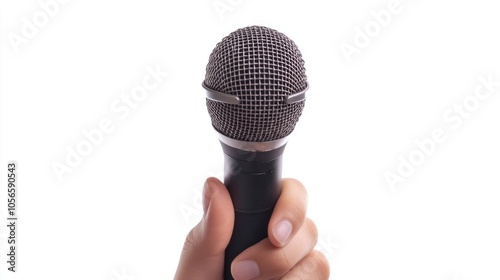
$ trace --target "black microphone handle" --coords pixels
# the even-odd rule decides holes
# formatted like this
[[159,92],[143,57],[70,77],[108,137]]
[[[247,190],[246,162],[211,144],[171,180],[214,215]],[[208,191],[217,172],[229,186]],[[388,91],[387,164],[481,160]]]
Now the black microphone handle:
[[231,264],[235,257],[239,255],[242,251],[268,237],[268,224],[276,203],[281,193],[282,166],[282,156],[285,146],[284,145],[274,150],[265,152],[254,152],[245,151],[230,147],[221,142],[224,152],[224,182],[230,194],[235,211],[235,218],[233,232],[228,246],[225,252],[224,275],[224,280],[234,280],[231,274]]

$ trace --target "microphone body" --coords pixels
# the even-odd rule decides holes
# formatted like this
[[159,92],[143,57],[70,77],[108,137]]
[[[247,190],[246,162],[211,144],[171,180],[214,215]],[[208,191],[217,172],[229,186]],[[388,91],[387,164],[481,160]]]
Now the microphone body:
[[255,244],[264,239],[268,236],[268,224],[277,201],[281,192],[282,166],[282,156],[286,144],[274,150],[264,152],[240,150],[229,146],[221,142],[224,153],[224,182],[230,194],[235,211],[235,217],[233,233],[225,254],[224,279],[233,279],[231,273],[231,264],[235,257],[247,248]]

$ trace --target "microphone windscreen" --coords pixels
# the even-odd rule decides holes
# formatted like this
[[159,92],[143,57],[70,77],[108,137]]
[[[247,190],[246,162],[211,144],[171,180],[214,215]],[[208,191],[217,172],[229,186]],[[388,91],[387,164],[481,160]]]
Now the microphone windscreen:
[[234,31],[217,44],[210,56],[206,69],[204,85],[207,89],[237,96],[240,100],[239,104],[230,104],[206,98],[207,107],[214,128],[220,133],[233,139],[250,142],[263,142],[276,140],[288,136],[294,129],[303,109],[305,103],[304,99],[294,102],[285,102],[289,96],[306,90],[308,86],[302,56],[295,43],[285,35],[277,31],[266,27],[256,26],[251,26]]

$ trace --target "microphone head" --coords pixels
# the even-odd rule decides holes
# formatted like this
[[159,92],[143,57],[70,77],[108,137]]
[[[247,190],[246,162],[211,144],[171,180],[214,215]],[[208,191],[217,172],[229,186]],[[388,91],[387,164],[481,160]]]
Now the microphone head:
[[248,142],[264,142],[273,141],[284,138],[293,131],[305,104],[305,92],[308,87],[302,55],[293,41],[283,34],[270,28],[258,26],[251,26],[234,31],[217,44],[210,56],[203,85],[207,91],[207,98],[206,103],[213,127],[221,134],[232,139]]

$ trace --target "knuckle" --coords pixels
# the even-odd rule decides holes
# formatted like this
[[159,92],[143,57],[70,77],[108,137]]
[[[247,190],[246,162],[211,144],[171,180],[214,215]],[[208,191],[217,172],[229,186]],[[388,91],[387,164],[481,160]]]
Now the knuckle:
[[315,245],[318,241],[318,230],[315,224],[311,219],[307,218],[306,221],[306,226],[305,228],[308,235]]
[[287,272],[292,268],[289,260],[284,249],[283,248],[279,248],[275,258],[273,258],[273,271],[276,276],[283,275]]
[[296,188],[301,192],[301,196],[305,197],[306,199],[308,196],[307,189],[305,187],[299,180],[290,178],[289,180],[293,183],[295,188]]
[[314,280],[325,280],[329,279],[330,273],[329,264],[325,256],[320,252],[316,250],[312,250],[293,270],[291,274],[286,274],[281,280],[307,280],[305,279]]
[[317,263],[315,262],[315,258],[311,255],[313,254],[312,252],[301,262],[300,267],[296,273],[299,280],[300,279],[310,279],[310,277],[312,277],[316,278],[317,270]]
[[296,221],[295,222],[299,224],[303,222],[306,216],[307,212],[307,193],[302,185],[298,188],[303,190],[297,190],[295,185],[289,187],[286,195],[287,199],[286,199],[288,203],[286,207],[292,217],[289,217]]
[[315,271],[317,272],[319,279],[328,279],[330,275],[330,268],[328,260],[323,253],[322,253],[318,251],[314,250],[312,254],[314,261],[316,268],[315,266]]
[[183,251],[188,252],[190,252],[194,250],[197,238],[197,234],[195,228],[193,228],[188,234],[185,240],[183,248]]
[[300,223],[298,222],[302,223],[302,222],[306,216],[307,208],[303,203],[297,203],[292,206],[293,219],[297,221],[294,222]]

